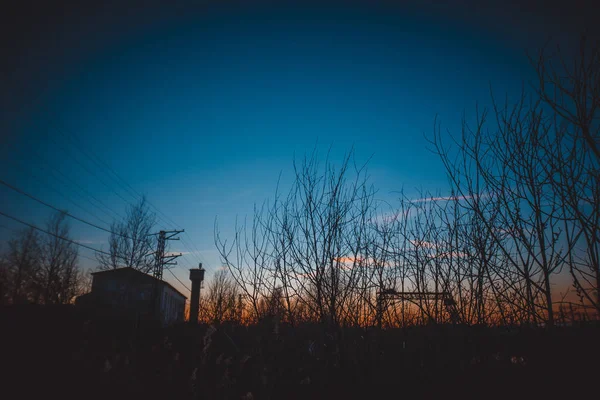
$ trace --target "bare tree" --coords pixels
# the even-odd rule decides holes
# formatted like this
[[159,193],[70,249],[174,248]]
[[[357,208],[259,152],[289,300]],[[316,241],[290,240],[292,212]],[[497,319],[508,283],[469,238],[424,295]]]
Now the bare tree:
[[567,128],[568,136],[581,139],[597,161],[600,161],[600,125],[598,121],[598,114],[600,107],[600,41],[587,38],[582,35],[579,47],[575,54],[567,55],[557,46],[555,52],[549,51],[547,47],[541,49],[536,58],[530,57],[531,61],[536,69],[538,80],[537,92],[541,101],[553,111],[556,123],[560,123],[560,128]]
[[206,321],[204,322],[219,324],[225,321],[239,321],[239,315],[238,298],[239,292],[236,283],[226,270],[218,270],[211,279],[208,284],[208,290],[201,301],[200,314],[200,319]]
[[569,249],[567,261],[575,289],[583,302],[592,305],[600,316],[600,122],[599,114],[600,106],[600,42],[582,37],[577,53],[573,55],[567,55],[557,47],[555,52],[544,47],[536,57],[531,60],[536,69],[539,81],[537,92],[544,105],[553,112],[552,125],[556,133],[547,168],[551,171],[551,183],[560,202],[565,234]]
[[370,220],[365,217],[373,206],[374,189],[368,185],[366,174],[366,164],[359,166],[353,163],[353,152],[349,152],[338,169],[326,161],[324,170],[320,169],[315,153],[309,158],[305,158],[300,165],[295,164],[296,179],[287,200],[285,211],[289,214],[287,229],[283,234],[289,238],[286,252],[289,256],[287,276],[294,294],[310,308],[318,320],[334,327],[340,325],[343,310],[355,287],[359,276],[356,266],[360,257],[350,258],[361,248],[355,244],[358,239],[356,233],[362,231],[355,227]]
[[258,318],[270,310],[274,296],[279,299],[277,304],[283,304],[285,317],[291,323],[309,316],[329,326],[338,326],[350,315],[345,311],[353,304],[358,304],[355,289],[359,280],[368,227],[374,207],[374,189],[367,184],[365,166],[354,165],[352,151],[344,159],[339,168],[326,161],[323,169],[318,165],[316,152],[299,163],[294,163],[295,179],[288,194],[281,199],[278,190],[271,206],[256,207],[251,226],[236,227],[236,235],[231,244],[221,239],[215,226],[215,241],[224,262]]
[[261,319],[264,315],[264,308],[260,307],[261,301],[268,293],[273,282],[272,275],[273,271],[272,264],[273,260],[272,249],[269,245],[270,229],[269,225],[273,215],[266,213],[266,204],[259,208],[255,207],[251,227],[246,226],[246,222],[241,226],[235,225],[235,236],[231,244],[226,240],[222,240],[219,233],[217,221],[215,219],[215,243],[223,261],[229,272],[230,276],[244,295],[247,303],[249,303],[251,313],[250,318],[255,321]]
[[78,253],[77,248],[74,243],[70,241],[70,228],[66,221],[64,213],[56,213],[48,221],[46,225],[46,231],[51,234],[44,237],[41,241],[41,259],[39,272],[36,279],[41,289],[41,299],[44,304],[67,304],[72,302],[80,290],[81,276],[81,272],[78,263]]
[[40,259],[41,255],[40,242],[40,237],[32,227],[22,231],[14,238],[9,241],[8,246],[8,250],[5,256],[4,265],[5,285],[4,289],[8,303],[17,304],[36,301],[39,297],[35,295],[38,291],[36,283],[36,279],[40,269]]
[[9,269],[9,265],[6,259],[6,256],[3,252],[0,256],[0,305],[8,304],[10,301],[10,286]]
[[[552,326],[554,322],[552,275],[568,265],[576,288],[583,301],[590,303],[598,310],[600,278],[600,239],[597,232],[600,220],[599,198],[600,166],[598,110],[600,95],[600,47],[597,42],[590,43],[583,38],[577,54],[566,57],[560,50],[553,54],[544,49],[532,61],[538,72],[538,87],[531,97],[523,95],[514,105],[494,103],[495,129],[490,131],[485,112],[477,116],[474,130],[465,122],[458,144],[459,162],[455,161],[436,135],[434,146],[441,157],[458,195],[465,199],[466,207],[475,213],[505,259],[500,276],[523,301],[523,308],[529,321],[535,323],[542,321]],[[500,224],[494,224],[478,203],[482,197],[491,195],[498,199],[500,207],[494,217]],[[507,277],[516,272],[519,281]]]
[[[492,119],[477,110],[473,124],[464,118],[454,153],[443,143],[436,120],[432,142],[443,163],[451,184],[450,196],[423,194],[420,199],[401,198],[399,206],[382,218],[372,187],[367,184],[364,166],[353,168],[350,154],[337,169],[327,161],[322,169],[315,153],[294,164],[295,179],[286,197],[277,191],[272,205],[256,208],[251,225],[236,226],[236,235],[231,244],[221,239],[215,223],[215,241],[226,266],[257,317],[268,312],[271,299],[277,297],[290,321],[319,321],[329,326],[378,324],[388,326],[417,322],[458,320],[471,324],[524,323],[554,325],[555,294],[552,288],[556,274],[567,266],[582,303],[589,303],[600,312],[600,154],[598,149],[600,126],[597,114],[600,95],[600,53],[598,43],[583,42],[573,64],[558,56],[559,64],[543,50],[534,62],[539,78],[538,90],[501,105],[493,98]],[[408,294],[401,303],[380,303],[377,293],[390,288]],[[440,293],[451,298],[444,303],[427,293]],[[410,292],[426,294],[410,296]]]
[[96,257],[100,264],[98,268],[102,270],[115,269],[121,267],[131,267],[146,273],[152,270],[153,262],[153,258],[151,257],[155,247],[155,237],[150,235],[156,224],[156,215],[150,211],[149,206],[144,196],[138,203],[129,207],[124,221],[114,221],[110,228],[112,232],[109,237],[109,247],[108,251],[109,255],[97,252]]
[[[508,263],[509,270],[501,276],[504,284],[512,286],[520,293],[510,271],[516,272],[525,285],[523,296],[531,322],[536,323],[541,319],[550,325],[553,325],[553,310],[551,278],[561,265],[564,255],[559,240],[562,233],[558,217],[558,205],[554,199],[548,171],[544,166],[549,158],[548,149],[551,144],[549,128],[539,107],[539,101],[527,106],[524,96],[516,105],[502,108],[496,105],[495,110],[497,129],[491,133],[487,129],[486,113],[478,114],[474,130],[464,120],[461,139],[457,141],[460,163],[454,163],[437,136],[434,145],[444,164],[457,193],[464,201],[465,207],[474,213],[484,233],[493,239]],[[494,197],[500,202],[492,215],[482,207],[481,199],[488,196]],[[545,316],[539,314],[540,309],[545,311]]]

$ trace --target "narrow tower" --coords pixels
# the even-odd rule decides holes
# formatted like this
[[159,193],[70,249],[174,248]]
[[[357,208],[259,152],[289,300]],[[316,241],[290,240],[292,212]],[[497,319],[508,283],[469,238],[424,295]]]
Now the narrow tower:
[[203,281],[205,271],[202,267],[202,263],[200,263],[199,268],[195,269],[190,269],[190,279],[192,283],[191,288],[190,312],[189,321],[190,323],[197,324],[198,320],[200,293],[201,282]]

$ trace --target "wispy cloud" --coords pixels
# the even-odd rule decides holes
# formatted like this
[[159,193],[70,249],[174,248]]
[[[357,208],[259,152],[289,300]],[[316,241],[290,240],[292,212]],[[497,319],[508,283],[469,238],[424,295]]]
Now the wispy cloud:
[[74,242],[82,244],[90,244],[88,245],[95,244],[101,244],[105,242],[101,241],[85,240],[74,240]]
[[363,261],[365,259],[358,257],[351,257],[345,256],[347,257],[339,257],[335,259],[335,261],[346,264],[350,264],[359,263]]
[[471,199],[475,196],[468,195],[466,196],[449,196],[427,197],[416,199],[410,200],[411,203],[421,203],[425,202],[444,201],[453,201],[457,200],[459,201],[469,199]]
[[363,258],[359,257],[339,257],[334,260],[335,261],[340,264],[340,268],[344,270],[350,270],[356,265],[358,265],[367,261]]
[[417,199],[410,200],[411,203],[421,203],[425,202],[444,201],[460,201],[469,199],[480,198],[485,198],[493,196],[491,193],[482,193],[480,194],[469,195],[459,196],[437,196],[425,197]]
[[386,261],[376,259],[372,257],[356,257],[347,256],[343,257],[335,258],[335,261],[341,263],[340,268],[344,270],[350,270],[356,266],[369,267],[377,267],[379,266],[392,267],[393,263]]

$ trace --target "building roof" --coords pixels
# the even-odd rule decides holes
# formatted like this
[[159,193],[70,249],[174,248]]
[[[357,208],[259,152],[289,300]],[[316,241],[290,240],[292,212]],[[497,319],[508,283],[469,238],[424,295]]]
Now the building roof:
[[185,299],[187,299],[187,297],[169,283],[163,280],[159,280],[156,278],[150,275],[131,267],[124,267],[120,268],[98,271],[94,272],[90,275],[102,275],[104,276],[108,275],[119,276],[123,277],[126,276],[130,277],[133,276],[138,276],[142,279],[144,279],[149,282],[158,281],[162,285],[169,287]]

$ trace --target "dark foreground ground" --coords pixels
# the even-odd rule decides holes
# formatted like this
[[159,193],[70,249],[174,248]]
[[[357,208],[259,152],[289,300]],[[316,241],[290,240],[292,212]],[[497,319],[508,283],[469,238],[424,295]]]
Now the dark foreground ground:
[[190,327],[184,325],[161,329],[142,324],[138,330],[130,321],[115,321],[106,317],[82,312],[72,307],[49,308],[33,307],[0,308],[2,378],[1,398],[10,399],[257,399],[422,399],[459,398],[547,399],[596,398],[600,369],[600,327],[591,325],[556,329],[552,332],[528,329],[513,330],[473,327],[433,326],[403,330],[367,331],[363,329],[345,330],[341,341],[322,334],[318,326],[281,327],[276,335],[269,324],[257,327],[219,326],[215,331],[207,326]]

